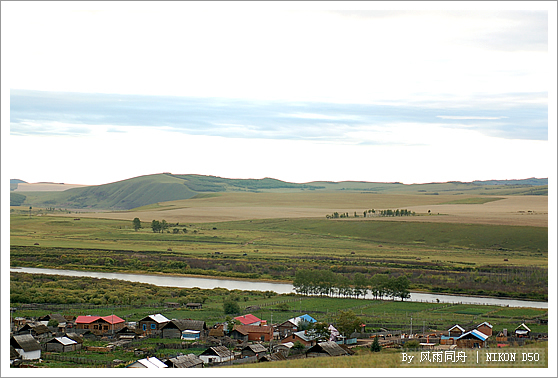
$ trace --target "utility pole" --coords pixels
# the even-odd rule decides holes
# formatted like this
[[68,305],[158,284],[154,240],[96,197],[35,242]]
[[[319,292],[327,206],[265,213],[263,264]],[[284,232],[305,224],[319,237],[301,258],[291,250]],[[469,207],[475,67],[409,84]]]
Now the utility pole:
[[412,330],[412,317],[411,315],[411,321],[410,332],[411,338],[413,333]]

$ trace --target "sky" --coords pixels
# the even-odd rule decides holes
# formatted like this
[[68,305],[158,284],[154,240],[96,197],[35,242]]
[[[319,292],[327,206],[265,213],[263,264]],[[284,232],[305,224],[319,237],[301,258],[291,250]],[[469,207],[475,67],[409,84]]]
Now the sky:
[[274,178],[290,182],[341,181],[345,180],[414,183],[499,179],[546,178],[555,171],[555,131],[555,107],[556,91],[556,5],[551,2],[473,3],[443,2],[271,3],[109,2],[3,2],[2,7],[2,126],[2,153],[9,177],[28,181],[96,185],[153,173],[202,174],[233,178]]

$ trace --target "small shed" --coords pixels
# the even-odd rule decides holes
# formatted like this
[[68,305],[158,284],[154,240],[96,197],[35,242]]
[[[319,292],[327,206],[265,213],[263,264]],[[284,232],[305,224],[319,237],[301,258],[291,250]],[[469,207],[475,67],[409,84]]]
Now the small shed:
[[218,328],[209,329],[208,336],[217,338],[224,337],[225,335],[222,327]]
[[465,329],[457,324],[448,329],[448,334],[449,338],[457,338],[461,336],[465,333]]
[[32,335],[28,334],[24,334],[22,335],[15,335],[11,337],[10,341],[10,345],[13,346],[16,351],[20,355],[23,360],[33,360],[40,359],[41,355],[41,345]]
[[55,337],[45,343],[45,350],[48,352],[69,352],[77,350],[77,342],[67,337]]
[[531,330],[523,323],[517,327],[514,332],[517,338],[518,337],[529,337],[530,335]]
[[210,347],[203,352],[198,356],[201,359],[207,364],[224,362],[229,361],[234,359],[234,353],[224,346],[213,346],[215,347]]
[[78,350],[82,349],[83,341],[83,337],[80,335],[76,333],[72,332],[68,332],[64,334],[64,336],[76,342],[76,350]]
[[281,361],[286,360],[286,358],[283,353],[279,352],[275,352],[277,353],[263,355],[257,358],[259,362],[276,361]]
[[242,329],[237,327],[229,333],[229,337],[235,340],[248,341],[249,334],[248,333],[248,332]]
[[170,368],[203,368],[203,360],[194,354],[190,354],[186,355],[181,355],[174,358],[171,358],[165,361],[166,365]]
[[202,309],[202,303],[188,303],[187,302],[186,307],[189,309]]
[[258,357],[263,354],[265,354],[267,350],[266,347],[261,344],[255,343],[257,344],[251,344],[246,346],[241,350],[241,354],[242,358],[250,357],[254,356]]
[[478,325],[477,325],[476,329],[486,335],[491,336],[492,336],[492,330],[493,326],[488,322],[484,322]]
[[310,348],[306,353],[307,358],[311,357],[315,357],[332,356],[330,357],[339,356],[343,356],[351,354],[347,350],[335,342],[331,341],[323,342],[318,343]]
[[205,321],[198,320],[182,319],[174,319],[165,324],[161,329],[163,338],[175,338],[198,339],[206,336],[207,332],[207,327]]
[[148,358],[141,359],[125,367],[128,368],[168,368],[168,366],[157,358],[155,357],[146,357]]

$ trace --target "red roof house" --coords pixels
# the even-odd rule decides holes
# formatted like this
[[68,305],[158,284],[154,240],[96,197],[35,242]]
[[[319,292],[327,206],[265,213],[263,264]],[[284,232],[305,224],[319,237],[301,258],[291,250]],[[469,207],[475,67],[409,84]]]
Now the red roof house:
[[239,321],[243,325],[258,325],[262,324],[262,320],[251,314],[248,314],[240,316],[234,318],[234,319]]
[[86,315],[88,316],[78,316],[75,322],[77,329],[84,329],[104,331],[115,331],[120,329],[124,327],[125,321],[119,317],[115,315],[103,316],[105,317]]

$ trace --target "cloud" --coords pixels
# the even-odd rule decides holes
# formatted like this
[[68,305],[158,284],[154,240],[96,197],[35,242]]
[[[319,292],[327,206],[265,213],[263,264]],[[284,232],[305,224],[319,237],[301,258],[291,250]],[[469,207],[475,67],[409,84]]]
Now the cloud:
[[[121,132],[127,128],[140,127],[174,131],[192,135],[218,136],[232,138],[268,138],[273,139],[330,141],[350,143],[363,143],[353,138],[363,130],[389,130],[393,124],[414,124],[417,129],[436,123],[443,127],[459,129],[466,128],[473,129],[483,134],[505,138],[547,140],[547,107],[543,104],[522,102],[521,99],[531,100],[531,94],[516,94],[516,103],[506,103],[506,108],[501,108],[498,102],[486,102],[482,97],[466,100],[449,98],[444,102],[431,102],[368,104],[311,102],[255,101],[220,98],[205,98],[50,92],[11,90],[10,132],[14,135],[44,135],[85,134],[103,127],[110,127]],[[375,138],[375,143],[382,143],[383,139]]]

